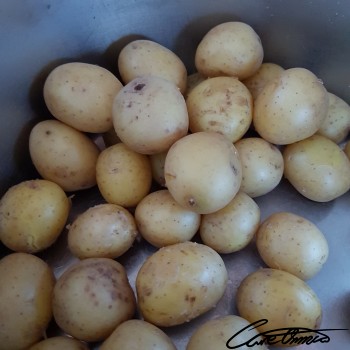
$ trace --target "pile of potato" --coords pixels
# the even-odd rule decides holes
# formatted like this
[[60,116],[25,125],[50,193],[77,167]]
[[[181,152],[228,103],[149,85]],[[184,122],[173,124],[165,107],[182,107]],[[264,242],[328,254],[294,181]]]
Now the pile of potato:
[[[74,62],[58,66],[47,77],[43,93],[46,104],[54,119],[40,121],[31,131],[29,145],[32,162],[42,178],[25,181],[10,188],[0,201],[0,240],[13,252],[0,260],[0,349],[88,349],[90,343],[100,342],[100,349],[176,349],[163,329],[188,322],[215,307],[228,286],[228,272],[221,254],[233,254],[254,241],[265,267],[246,276],[238,287],[236,301],[239,315],[222,316],[204,323],[190,338],[187,350],[231,348],[247,341],[243,334],[232,339],[233,335],[257,320],[268,319],[270,323],[250,332],[250,338],[269,329],[289,327],[317,328],[321,323],[322,307],[316,294],[305,282],[319,272],[329,256],[327,239],[314,223],[291,212],[276,212],[261,222],[260,210],[254,198],[267,194],[277,187],[283,175],[302,196],[317,202],[331,201],[350,190],[350,143],[343,150],[339,145],[346,140],[350,127],[350,107],[346,102],[328,91],[318,77],[305,68],[284,69],[275,63],[263,63],[264,51],[258,35],[249,25],[241,22],[227,22],[212,28],[198,45],[195,57],[196,73],[189,74],[179,57],[158,43],[148,40],[134,40],[123,48],[118,58],[118,68],[121,80],[102,67],[86,63]],[[56,279],[50,266],[35,254],[51,247],[67,226],[69,252],[79,259]],[[135,286],[131,286],[125,268],[116,260],[131,248],[138,236],[158,249],[146,259],[138,272]],[[96,186],[105,201],[79,214],[73,222],[67,222],[76,193]],[[53,320],[67,336],[44,339],[46,330]],[[92,135],[101,135],[104,141],[102,147]]]

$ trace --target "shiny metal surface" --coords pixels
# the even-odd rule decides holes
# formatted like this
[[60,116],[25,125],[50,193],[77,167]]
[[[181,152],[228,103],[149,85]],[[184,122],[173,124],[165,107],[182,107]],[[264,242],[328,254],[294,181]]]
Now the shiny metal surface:
[[[311,69],[324,83],[328,90],[350,102],[350,2],[346,0],[333,1],[325,0],[219,0],[213,1],[201,0],[100,0],[59,0],[16,0],[12,1],[0,0],[0,98],[1,108],[0,141],[0,196],[10,186],[24,179],[38,177],[30,161],[27,147],[29,131],[36,122],[50,117],[42,99],[42,86],[47,75],[56,65],[69,61],[80,61],[100,64],[117,74],[116,62],[119,50],[132,39],[144,37],[156,41],[175,51],[187,65],[189,72],[194,71],[193,59],[196,46],[204,34],[213,26],[225,21],[238,20],[251,24],[262,39],[265,52],[265,61],[272,61],[286,68],[299,66]],[[314,203],[302,197],[284,180],[272,193],[257,199],[264,218],[275,211],[286,210],[302,215],[316,223],[326,236],[330,246],[330,256],[322,271],[308,282],[320,297],[324,312],[321,328],[350,328],[350,213],[350,192],[330,203]],[[199,324],[212,317],[236,312],[234,301],[236,289],[244,276],[263,265],[253,244],[240,252],[224,256],[230,276],[230,282],[224,297],[215,309],[187,324],[166,330],[180,350],[184,350],[190,335]],[[54,246],[40,255],[52,265],[57,276],[74,260],[67,251],[65,231]],[[119,260],[125,265],[133,286],[139,267],[147,256],[156,249],[140,240],[132,250]],[[348,349],[350,344],[350,331],[329,332],[330,343],[298,346],[301,350]],[[84,209],[102,201],[96,190],[77,194],[73,199],[74,207],[70,221]],[[0,245],[0,255],[9,252]]]

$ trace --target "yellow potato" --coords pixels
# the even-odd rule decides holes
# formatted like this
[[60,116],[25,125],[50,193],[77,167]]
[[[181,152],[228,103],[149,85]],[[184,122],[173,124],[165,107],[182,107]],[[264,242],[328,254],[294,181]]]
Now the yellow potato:
[[189,128],[191,132],[208,131],[217,132],[227,137],[231,142],[235,142],[241,138],[249,128],[252,120],[253,108],[252,98],[249,91],[242,82],[235,78],[229,77],[216,77],[204,80],[200,83],[188,94],[186,102],[189,116]]
[[347,136],[349,132],[350,128],[350,106],[343,100],[337,96],[333,94],[328,92],[329,100],[329,104],[327,116],[319,129],[317,133],[330,139],[336,143],[339,143],[344,140]]
[[231,202],[228,205],[214,213],[202,215],[200,227],[200,235],[203,243],[209,246],[221,254],[231,253],[242,249],[249,244],[259,226],[260,220],[260,209],[253,199],[243,192],[238,192]]
[[66,191],[75,191],[90,188],[96,185],[96,164],[98,156],[100,152],[95,143],[83,133],[57,120],[45,120],[35,125],[30,134],[29,143],[29,151],[34,165],[41,176],[45,179],[50,180],[58,184]]
[[307,198],[319,202],[328,202],[338,197],[347,192],[350,188],[350,162],[346,155],[338,145],[326,137],[319,135],[314,135],[306,139],[287,146],[284,150],[283,153],[285,167],[284,172],[285,176],[298,192]]
[[281,73],[285,70],[282,67],[274,63],[262,63],[260,67],[256,73],[250,77],[242,81],[250,92],[254,100],[255,100],[266,84],[271,81],[280,77]]
[[278,212],[271,215],[261,224],[257,232],[256,239],[256,243],[258,251],[263,260],[269,267],[286,271],[304,280],[311,278],[319,272],[327,260],[329,252],[328,244],[325,237],[315,224],[303,217],[289,212]]
[[160,190],[151,193],[141,200],[137,206],[135,212],[135,218],[139,232],[144,239],[156,247],[160,247],[191,240],[198,230],[200,223],[200,215],[190,210],[181,207],[172,197],[168,190]]
[[55,281],[53,273],[47,263],[32,254],[22,253],[13,253],[6,256],[0,260],[0,350],[13,350],[26,349],[43,338],[52,316],[51,298]]
[[69,227],[68,236],[68,246],[71,252],[80,259],[96,257],[115,258],[120,256],[130,249],[138,233],[134,218],[130,212],[121,206],[106,203],[94,206],[90,208],[77,217]]
[[125,207],[132,207],[137,205],[139,201],[149,193],[152,181],[152,172],[149,158],[145,155],[134,152],[123,143],[119,143],[109,147],[102,151],[97,161],[96,170],[97,185],[102,195],[107,202]]
[[84,132],[99,133],[105,132],[112,128],[112,108],[113,100],[118,91],[122,88],[122,84],[112,73],[105,69],[96,65],[77,62],[72,62],[58,66],[50,73],[45,82],[44,89],[44,98],[47,106],[52,115],[64,123]]
[[88,350],[89,348],[87,344],[73,338],[64,336],[54,336],[56,337],[51,337],[41,341],[38,343],[29,348],[28,350],[63,350],[61,349],[70,350]]
[[235,146],[239,154],[242,166],[242,180],[240,189],[251,197],[254,198],[268,193],[278,186],[282,178],[284,169],[284,163],[282,153],[277,147],[261,138],[257,137],[248,137],[240,140],[235,143]]
[[91,342],[100,341],[106,339],[119,324],[133,317],[136,309],[136,304],[135,297],[124,268],[121,264],[114,260],[106,258],[90,258],[75,263],[68,268],[58,279],[54,288],[52,300],[53,313],[55,321],[62,330],[68,334],[80,340]]
[[169,149],[165,162],[165,177],[167,188],[176,201],[185,208],[192,210],[200,214],[206,214],[214,212],[224,207],[231,201],[238,191],[241,183],[242,174],[241,163],[237,151],[233,145],[225,136],[212,132],[200,132],[188,135],[179,140]]
[[70,211],[71,203],[65,192],[56,184],[46,180],[39,179],[25,181],[13,186],[5,193],[0,202],[0,239],[4,245],[14,251],[29,253],[33,253],[41,251],[52,245],[56,240],[64,228]]
[[[263,268],[251,273],[243,279],[237,291],[236,300],[238,309],[240,316],[246,319],[250,322],[256,322],[264,319],[268,321],[265,324],[261,323],[257,330],[261,333],[283,328],[301,328],[318,329],[320,325],[322,316],[322,311],[320,302],[316,294],[304,281],[293,275],[284,271],[267,268]],[[282,336],[273,339],[267,336],[266,340],[274,341],[276,345],[281,345]],[[293,337],[289,343],[283,345],[298,345],[292,343]],[[303,333],[297,336],[305,336],[310,335],[309,333]]]
[[131,149],[142,154],[152,154],[164,152],[177,140],[187,134],[188,130],[188,114],[184,98],[174,83],[156,76],[142,76],[134,79],[121,89],[115,98],[113,106],[113,124],[118,137]]
[[253,122],[255,128],[262,138],[271,143],[283,145],[293,143],[306,138],[316,133],[326,118],[328,107],[328,94],[321,81],[310,71],[304,68],[290,68],[281,73],[280,78],[267,83],[255,101],[254,105]]
[[157,326],[164,327],[178,325],[195,318],[213,308],[225,292],[228,276],[225,265],[219,254],[209,247],[192,242],[183,242],[162,248],[147,258],[138,272],[136,280],[136,288],[140,312],[145,320]]
[[241,80],[247,78],[255,73],[259,68],[262,62],[264,53],[262,45],[259,37],[252,27],[245,23],[239,22],[226,22],[215,26],[203,37],[196,50],[195,57],[195,64],[197,71],[206,77],[225,76],[234,76]]
[[165,158],[166,160],[167,151],[155,154],[149,156],[151,164],[152,174],[153,179],[162,187],[166,187],[164,172]]
[[104,341],[99,350],[150,350],[176,350],[176,349],[172,341],[162,330],[150,323],[142,320],[133,319],[124,322],[118,326],[108,338]]
[[187,72],[185,65],[175,53],[158,43],[150,40],[134,40],[125,46],[121,51],[118,58],[118,67],[121,77],[125,84],[138,77],[148,75],[154,75],[173,82],[183,94],[186,90]]

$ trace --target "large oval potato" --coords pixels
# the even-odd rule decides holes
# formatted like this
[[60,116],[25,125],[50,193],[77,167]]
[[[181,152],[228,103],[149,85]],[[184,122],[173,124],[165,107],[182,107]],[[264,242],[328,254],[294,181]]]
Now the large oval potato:
[[45,120],[35,125],[30,134],[29,141],[29,149],[31,158],[36,169],[43,178],[54,182],[61,186],[66,192],[75,191],[90,188],[96,185],[96,164],[98,156],[100,152],[95,143],[87,136],[81,132],[57,120]]
[[113,124],[118,137],[131,149],[139,153],[149,155],[166,151],[177,140],[187,134],[188,130],[188,114],[184,98],[174,83],[156,76],[145,76],[135,78],[122,88],[120,92],[116,95],[113,106]]
[[241,183],[242,175],[241,163],[237,151],[232,143],[223,135],[213,132],[199,132],[185,136],[176,142],[169,150],[166,157],[164,170],[166,183],[168,190],[177,202],[184,207],[200,214],[206,214],[217,211],[225,206],[231,201],[238,191]]
[[319,272],[327,260],[329,252],[328,244],[325,237],[315,224],[303,217],[289,212],[278,212],[272,214],[266,218],[259,228],[256,235],[256,244],[259,254],[267,265],[272,268],[279,269],[289,272],[304,280],[311,278]]
[[220,133],[227,137],[231,142],[235,142],[243,136],[249,128],[252,120],[253,108],[252,96],[244,84],[237,79],[232,77],[214,77],[203,81],[196,86],[188,95],[186,101],[189,118],[189,128],[191,132],[207,131],[211,131]]
[[87,344],[73,338],[65,336],[54,336],[56,337],[51,337],[43,340],[29,348],[28,350],[82,350],[89,350],[89,348]]
[[147,258],[138,272],[136,280],[136,288],[139,308],[144,319],[153,324],[162,327],[178,325],[191,320],[213,308],[225,292],[228,276],[225,265],[219,254],[209,247],[192,242],[183,242],[162,248]]
[[298,192],[307,198],[319,202],[328,202],[338,197],[347,192],[350,188],[350,162],[346,155],[338,145],[326,137],[319,135],[314,135],[306,139],[287,146],[283,152],[284,162],[285,166],[284,171],[285,176]]
[[62,330],[68,334],[80,340],[91,342],[100,341],[106,339],[119,324],[133,317],[136,309],[136,303],[134,293],[129,283],[124,267],[116,261],[108,258],[90,258],[73,263],[58,279],[54,288],[52,300],[53,313],[55,321]]
[[186,90],[187,74],[186,67],[179,57],[173,52],[159,43],[149,40],[143,40],[135,40],[123,47],[118,57],[118,68],[123,81],[126,84],[138,77],[148,75],[153,75],[158,76],[173,82],[183,94]]
[[[245,277],[238,288],[236,296],[236,301],[239,314],[250,322],[256,322],[260,320],[266,320],[268,322],[256,324],[257,329],[260,333],[267,332],[283,328],[301,328],[316,329],[320,326],[322,315],[322,310],[320,302],[315,292],[302,280],[288,272],[269,268],[263,268],[251,273]],[[281,341],[285,332],[280,336],[265,336],[268,345],[270,341],[277,346],[288,345],[298,345],[293,342],[293,338],[285,340],[282,345]],[[305,337],[311,333],[304,333],[299,335]]]
[[16,252],[35,253],[44,250],[54,243],[64,228],[71,208],[71,202],[64,191],[56,183],[46,180],[38,179],[25,181],[11,187],[0,200],[0,239],[4,245]]
[[281,73],[279,78],[267,83],[255,101],[254,105],[253,120],[254,127],[261,137],[270,143],[282,145],[294,143],[315,134],[325,120],[328,109],[328,95],[327,91],[320,80],[310,71],[304,68],[290,68]]
[[13,253],[6,256],[0,260],[0,350],[21,350],[26,349],[35,343],[42,339],[52,317],[51,297],[55,282],[55,279],[52,271],[48,264],[41,259],[31,254],[23,253]]
[[111,72],[106,69],[96,65],[78,62],[73,62],[59,65],[50,73],[45,82],[44,89],[44,99],[49,110],[55,118],[76,129],[84,132],[99,133],[105,132],[112,128],[112,108],[114,97],[122,87],[121,83]]
[[148,322],[141,320],[134,319],[123,322],[113,332],[102,344],[99,350],[150,350],[176,350],[176,349],[171,339],[159,328]]
[[206,77],[225,76],[234,76],[241,80],[247,78],[255,73],[259,68],[262,62],[264,53],[262,45],[259,37],[252,27],[245,23],[241,22],[228,22],[217,25],[207,32],[197,47],[195,55],[195,65],[199,73]]

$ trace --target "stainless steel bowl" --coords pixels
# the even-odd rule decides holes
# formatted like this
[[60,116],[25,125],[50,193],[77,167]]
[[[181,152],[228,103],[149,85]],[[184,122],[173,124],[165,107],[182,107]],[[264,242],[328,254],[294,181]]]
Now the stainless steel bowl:
[[[43,102],[42,89],[46,76],[56,65],[73,60],[100,64],[118,75],[116,61],[120,49],[131,40],[143,37],[156,41],[177,53],[187,65],[189,73],[194,70],[193,60],[196,46],[204,34],[213,26],[225,21],[238,20],[250,24],[261,37],[265,52],[265,61],[275,62],[287,68],[300,66],[310,69],[322,80],[329,91],[350,102],[350,2],[345,0],[334,1],[324,0],[215,0],[146,0],[64,0],[58,1],[48,0],[10,1],[2,0],[0,8],[0,68],[1,134],[0,161],[0,196],[10,186],[22,180],[38,176],[31,162],[28,151],[28,135],[34,124],[43,119],[51,118]],[[330,256],[322,271],[308,282],[320,297],[324,312],[321,329],[350,328],[350,213],[350,192],[330,203],[315,203],[301,197],[284,179],[279,187],[271,193],[256,199],[262,210],[262,219],[276,210],[288,210],[304,216],[316,223],[329,240]],[[263,264],[253,244],[240,252],[224,256],[230,276],[230,282],[224,297],[214,310],[185,325],[166,329],[179,349],[185,349],[189,337],[196,327],[208,319],[220,315],[236,313],[234,298],[238,286],[243,277]],[[49,262],[58,277],[73,260],[67,250],[65,231],[55,245],[39,255]],[[119,260],[125,265],[133,286],[140,263],[155,249],[143,242],[138,242],[131,251]],[[347,349],[350,343],[350,331],[329,331],[330,343],[303,345],[297,349]],[[97,190],[77,194],[70,220],[87,207],[102,201]],[[10,251],[0,245],[0,257]]]

